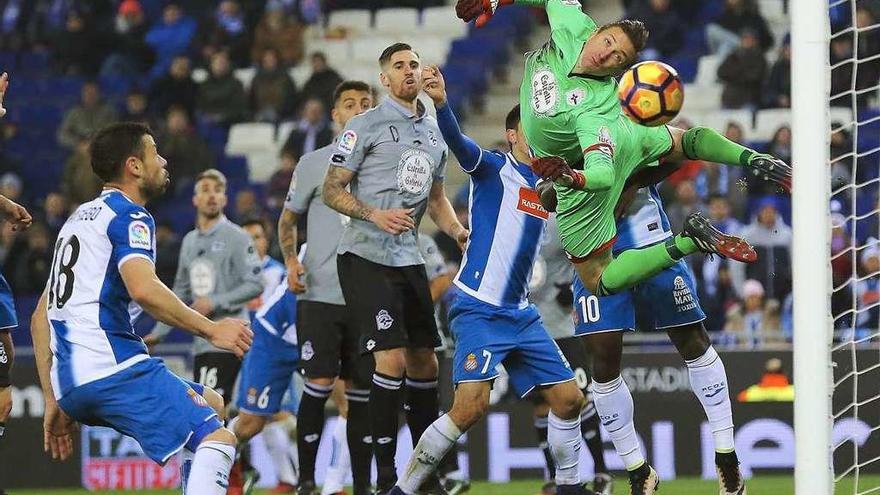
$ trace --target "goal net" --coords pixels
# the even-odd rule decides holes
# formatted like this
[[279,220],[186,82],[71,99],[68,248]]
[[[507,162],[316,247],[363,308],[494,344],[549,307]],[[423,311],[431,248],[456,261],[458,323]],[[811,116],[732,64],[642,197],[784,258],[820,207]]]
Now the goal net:
[[794,257],[796,484],[796,493],[880,494],[880,321],[880,217],[878,207],[880,185],[880,11],[876,2],[860,0],[792,0],[792,78],[794,190]]

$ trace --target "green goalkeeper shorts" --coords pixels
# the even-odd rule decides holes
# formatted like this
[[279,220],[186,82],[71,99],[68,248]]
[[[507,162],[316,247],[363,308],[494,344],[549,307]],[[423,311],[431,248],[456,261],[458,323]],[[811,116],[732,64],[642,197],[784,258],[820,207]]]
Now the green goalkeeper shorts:
[[615,173],[613,184],[608,190],[595,192],[575,190],[559,185],[555,186],[558,201],[557,214],[561,244],[574,262],[612,247],[617,234],[615,208],[629,176],[643,166],[655,166],[658,160],[672,150],[673,144],[671,133],[666,126],[654,127],[641,126],[622,116],[609,124],[600,126],[596,133],[611,137],[612,157]]

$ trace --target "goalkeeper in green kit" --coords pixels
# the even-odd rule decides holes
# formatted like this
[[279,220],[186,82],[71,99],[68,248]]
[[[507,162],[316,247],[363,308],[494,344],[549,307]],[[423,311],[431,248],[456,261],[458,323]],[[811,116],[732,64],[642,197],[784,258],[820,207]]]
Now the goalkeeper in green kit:
[[488,22],[497,7],[514,3],[545,8],[551,28],[551,38],[542,48],[526,54],[526,69],[520,92],[523,129],[534,155],[533,168],[539,175],[554,182],[561,242],[586,288],[600,296],[625,290],[671,266],[684,256],[699,252],[716,254],[742,262],[755,262],[757,254],[746,241],[719,232],[698,212],[687,218],[683,231],[665,243],[627,252],[613,259],[610,251],[616,236],[615,206],[631,175],[644,171],[633,179],[652,176],[648,168],[664,158],[674,160],[685,158],[743,166],[753,173],[790,189],[791,167],[772,156],[761,154],[728,140],[713,129],[698,126],[686,131],[669,126],[645,127],[630,121],[623,113],[617,98],[617,84],[615,78],[636,61],[638,51],[644,47],[649,32],[640,21],[624,20],[599,27],[582,10],[578,0],[459,0],[456,6],[458,16],[465,21],[476,19],[478,28]]

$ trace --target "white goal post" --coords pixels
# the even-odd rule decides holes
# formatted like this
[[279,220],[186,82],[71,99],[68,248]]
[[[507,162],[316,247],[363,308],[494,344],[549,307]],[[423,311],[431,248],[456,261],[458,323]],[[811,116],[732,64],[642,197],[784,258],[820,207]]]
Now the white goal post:
[[795,390],[794,419],[796,448],[795,467],[795,493],[799,495],[833,494],[833,479],[831,461],[831,441],[832,419],[831,406],[832,382],[831,343],[832,339],[830,241],[830,183],[829,158],[830,134],[829,100],[830,86],[829,51],[830,29],[828,0],[790,0],[792,59],[791,77],[793,177],[792,210],[793,236],[792,255],[794,346],[794,382]]

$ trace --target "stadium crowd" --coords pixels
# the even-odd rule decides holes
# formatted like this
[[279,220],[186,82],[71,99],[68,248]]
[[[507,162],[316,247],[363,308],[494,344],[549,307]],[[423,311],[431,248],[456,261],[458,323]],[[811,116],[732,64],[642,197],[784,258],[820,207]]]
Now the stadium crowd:
[[[43,137],[54,133],[64,166],[58,184],[43,184],[33,193],[27,161],[10,152],[27,125],[13,115],[0,127],[0,194],[20,202],[38,215],[33,229],[19,233],[6,226],[0,232],[0,264],[18,297],[34,297],[46,279],[53,238],[73,207],[94,197],[101,184],[89,169],[88,138],[94,131],[111,122],[123,120],[146,122],[158,131],[159,148],[170,164],[174,185],[157,209],[158,272],[165,282],[172,283],[182,229],[175,211],[190,207],[177,199],[189,197],[194,176],[227,160],[222,148],[228,126],[243,122],[295,123],[284,143],[273,174],[265,184],[244,181],[234,188],[228,217],[239,222],[256,217],[275,222],[299,157],[333,141],[329,110],[333,89],[345,76],[344,60],[332,60],[303,41],[306,28],[321,24],[329,10],[346,8],[427,7],[440,1],[203,0],[0,0],[0,52],[35,54],[47,61],[43,71],[13,73],[12,95],[31,80],[63,76],[76,83],[79,94],[56,123],[44,124]],[[707,328],[723,341],[754,345],[762,341],[784,341],[791,338],[791,248],[790,201],[737,170],[710,163],[690,162],[663,183],[661,190],[674,231],[689,213],[702,209],[727,232],[743,235],[757,247],[760,262],[746,266],[711,258],[690,260],[699,279],[699,296],[708,314]],[[627,15],[644,19],[652,33],[644,58],[666,58],[694,51],[682,19],[702,4],[715,4],[717,16],[698,28],[707,53],[722,57],[716,74],[723,88],[720,104],[725,109],[785,108],[790,106],[791,54],[788,37],[776,40],[753,0],[624,0]],[[865,203],[865,193],[855,202],[847,185],[877,178],[876,154],[854,158],[851,129],[837,123],[831,146],[836,215],[832,249],[841,256],[835,259],[835,282],[840,285],[850,278],[854,262],[862,274],[873,273],[880,259],[875,246],[852,255],[846,248],[880,237],[875,214],[858,223],[845,220]],[[836,30],[854,23],[859,33],[832,40],[831,64],[857,57],[865,60],[880,53],[880,31],[870,29],[880,14],[880,1],[860,1],[852,20],[848,8],[831,11]],[[874,87],[880,77],[880,57],[861,64],[845,64],[831,73],[834,105],[853,106],[848,92],[854,79],[858,90]],[[876,276],[835,294],[835,312],[880,299]],[[789,161],[791,157],[791,128],[782,125],[769,142],[749,142],[751,146]],[[461,257],[454,241],[438,233],[436,238],[452,270]],[[877,308],[854,323],[842,317],[837,323],[840,328],[878,324]],[[743,143],[745,122],[730,121],[723,133],[729,138]],[[288,70],[306,64],[311,67],[311,76],[298,88]],[[467,187],[456,193],[454,204],[463,223],[466,219]],[[257,70],[247,91],[233,70],[251,66]],[[858,108],[877,105],[876,91],[863,91],[854,102]],[[192,76],[197,68],[208,72],[199,83]],[[878,206],[875,193],[869,208]]]

